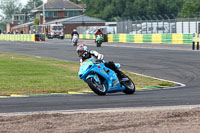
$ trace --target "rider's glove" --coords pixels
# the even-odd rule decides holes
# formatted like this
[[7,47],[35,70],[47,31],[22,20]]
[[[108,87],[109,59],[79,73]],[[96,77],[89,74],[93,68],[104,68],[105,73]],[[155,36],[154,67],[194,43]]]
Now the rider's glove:
[[99,54],[97,58],[97,60],[103,60],[104,59],[104,55],[100,54]]

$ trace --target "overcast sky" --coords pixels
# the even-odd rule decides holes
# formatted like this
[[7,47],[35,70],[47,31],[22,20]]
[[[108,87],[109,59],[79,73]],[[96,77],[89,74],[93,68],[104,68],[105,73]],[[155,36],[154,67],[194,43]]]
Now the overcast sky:
[[[27,4],[28,0],[19,0],[23,5]],[[45,2],[48,0],[43,0]]]

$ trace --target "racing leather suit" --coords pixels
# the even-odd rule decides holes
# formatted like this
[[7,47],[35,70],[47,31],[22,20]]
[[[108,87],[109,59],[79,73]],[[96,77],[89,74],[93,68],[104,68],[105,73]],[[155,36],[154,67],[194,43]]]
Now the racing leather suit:
[[73,31],[71,34],[71,41],[72,39],[74,34],[77,34],[79,38],[79,35],[77,31]]
[[103,61],[106,67],[107,67],[113,70],[117,75],[119,79],[120,80],[126,76],[116,67],[114,62],[112,61],[104,62],[103,60],[104,59],[104,55],[103,54],[99,54],[97,51],[93,50],[90,51],[86,51],[88,52],[83,56],[82,57],[80,60],[80,65],[83,65],[83,62],[87,59],[93,58],[95,60],[102,60]]
[[93,50],[89,50],[91,51],[86,51],[86,53],[84,53],[85,55],[81,57],[80,62],[81,66],[83,62],[87,59],[93,58],[95,60],[103,60],[104,56],[105,55],[99,54],[97,51]]
[[103,32],[98,30],[95,34],[95,36],[99,35],[103,35]]

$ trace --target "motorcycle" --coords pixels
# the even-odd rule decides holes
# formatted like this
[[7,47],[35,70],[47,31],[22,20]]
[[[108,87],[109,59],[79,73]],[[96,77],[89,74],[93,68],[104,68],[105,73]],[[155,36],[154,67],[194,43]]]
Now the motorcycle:
[[76,34],[74,34],[72,38],[72,42],[73,46],[77,46],[78,40],[78,35]]
[[[126,94],[134,94],[135,90],[135,86],[133,82],[129,77],[125,75],[125,77],[120,82],[115,72],[111,69],[105,66],[103,62],[99,61],[95,61],[94,59],[88,59],[88,60],[84,62],[82,66],[81,66],[78,74],[79,78],[86,82],[91,89],[92,91],[98,95],[106,95],[106,93],[112,93],[122,91]],[[118,69],[120,68],[120,64],[115,64]]]
[[101,45],[103,40],[103,36],[101,35],[97,35],[96,40],[96,45],[97,47],[101,47]]

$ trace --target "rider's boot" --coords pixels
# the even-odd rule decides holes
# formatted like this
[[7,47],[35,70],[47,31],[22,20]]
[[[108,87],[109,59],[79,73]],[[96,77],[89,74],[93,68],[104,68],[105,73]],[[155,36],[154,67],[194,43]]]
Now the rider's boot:
[[129,80],[123,72],[121,72],[118,68],[115,72],[117,73],[117,76],[120,82],[123,82]]

